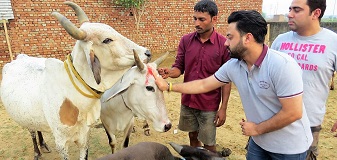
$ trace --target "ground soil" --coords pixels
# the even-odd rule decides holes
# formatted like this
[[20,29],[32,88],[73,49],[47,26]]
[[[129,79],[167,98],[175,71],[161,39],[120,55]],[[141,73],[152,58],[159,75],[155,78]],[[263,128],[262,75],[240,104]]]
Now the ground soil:
[[[34,157],[32,142],[29,132],[16,124],[7,114],[1,103],[0,106],[0,159],[30,160]],[[241,160],[245,159],[245,146],[247,141],[247,137],[242,135],[239,123],[243,117],[245,119],[239,95],[234,85],[233,86],[229,102],[227,114],[227,119],[225,124],[217,129],[217,144],[222,147],[227,147],[231,149],[233,153],[227,158],[230,160]],[[174,154],[177,155],[168,144],[168,142],[174,142],[180,144],[189,144],[187,134],[178,130],[177,127],[179,115],[180,99],[180,93],[169,93],[165,92],[165,97],[168,113],[172,123],[172,129],[165,133],[159,133],[150,128],[151,137],[143,135],[142,122],[143,121],[137,120],[135,126],[136,132],[131,135],[130,145],[131,145],[144,141],[152,141],[161,143],[167,145]],[[317,159],[324,160],[332,160],[337,158],[337,137],[333,137],[334,134],[329,131],[337,118],[337,91],[335,90],[330,92],[329,98],[327,106],[327,111],[320,136],[320,144],[319,142],[320,155]],[[108,144],[105,132],[102,128],[92,128],[90,136],[90,142],[89,159],[95,159],[110,153],[110,148]],[[52,153],[43,153],[42,159],[47,160],[60,159],[58,154],[55,149],[55,144],[52,135],[49,133],[44,133],[44,136],[47,143],[52,150]],[[69,149],[70,159],[78,159],[79,152],[75,144],[71,143]],[[166,61],[160,66],[168,67],[174,62],[174,56],[170,55]],[[179,78],[175,79],[168,79],[169,81],[176,82],[181,82],[183,78]],[[120,132],[117,136],[118,141],[121,141],[122,134]],[[173,133],[175,129],[178,133]]]

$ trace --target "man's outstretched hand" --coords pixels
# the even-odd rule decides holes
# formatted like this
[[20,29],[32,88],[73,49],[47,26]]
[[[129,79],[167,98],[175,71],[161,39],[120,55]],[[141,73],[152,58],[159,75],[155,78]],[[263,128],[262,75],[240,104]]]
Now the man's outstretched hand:
[[166,68],[161,68],[157,69],[157,70],[159,74],[159,76],[160,74],[162,78],[165,79],[169,77],[169,75],[170,69]]
[[168,82],[165,81],[167,80],[164,80],[162,76],[159,74],[158,75],[153,77],[155,77],[155,82],[158,87],[161,91],[168,91],[169,87],[168,89],[169,85],[168,87]]

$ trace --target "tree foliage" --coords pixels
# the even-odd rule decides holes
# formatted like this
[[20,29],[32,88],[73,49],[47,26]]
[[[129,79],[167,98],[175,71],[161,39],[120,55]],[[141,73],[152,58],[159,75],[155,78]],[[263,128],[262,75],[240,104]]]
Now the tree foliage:
[[141,18],[145,11],[148,0],[113,0],[113,2],[117,5],[119,5],[128,9],[131,9],[132,11],[132,15],[135,19],[135,21],[136,29],[134,31],[136,36],[138,37],[139,35],[139,30]]
[[144,3],[145,0],[114,0],[114,2],[115,4],[120,5],[126,8],[133,8],[140,9]]

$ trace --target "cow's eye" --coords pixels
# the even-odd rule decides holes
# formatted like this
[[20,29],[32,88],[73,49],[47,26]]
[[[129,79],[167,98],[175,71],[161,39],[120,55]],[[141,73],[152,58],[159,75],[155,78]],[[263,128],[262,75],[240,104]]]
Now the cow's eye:
[[103,42],[103,43],[108,44],[113,41],[112,39],[108,38],[106,38]]
[[146,86],[146,89],[149,91],[155,92],[155,89],[151,86]]

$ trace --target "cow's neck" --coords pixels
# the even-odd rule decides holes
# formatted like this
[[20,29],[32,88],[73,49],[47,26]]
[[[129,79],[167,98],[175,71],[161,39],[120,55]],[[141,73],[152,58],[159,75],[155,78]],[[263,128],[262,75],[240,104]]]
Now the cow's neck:
[[73,64],[75,68],[84,81],[92,88],[98,91],[103,92],[112,87],[121,77],[129,68],[122,69],[118,70],[108,70],[103,66],[101,69],[101,80],[100,84],[97,84],[90,66],[88,63],[83,63],[87,61],[85,57],[86,56],[73,55],[72,53],[73,60]]
[[[101,92],[95,89],[90,87],[83,79],[79,74],[75,68],[72,62],[72,56],[69,54],[64,62],[64,66],[67,72],[67,74],[73,85],[76,89],[79,92],[83,95],[90,98],[95,98],[100,99],[101,96],[103,92]],[[83,86],[85,89],[86,90],[82,90]],[[89,92],[91,93],[87,93],[87,91]],[[76,78],[77,80],[74,79]]]

